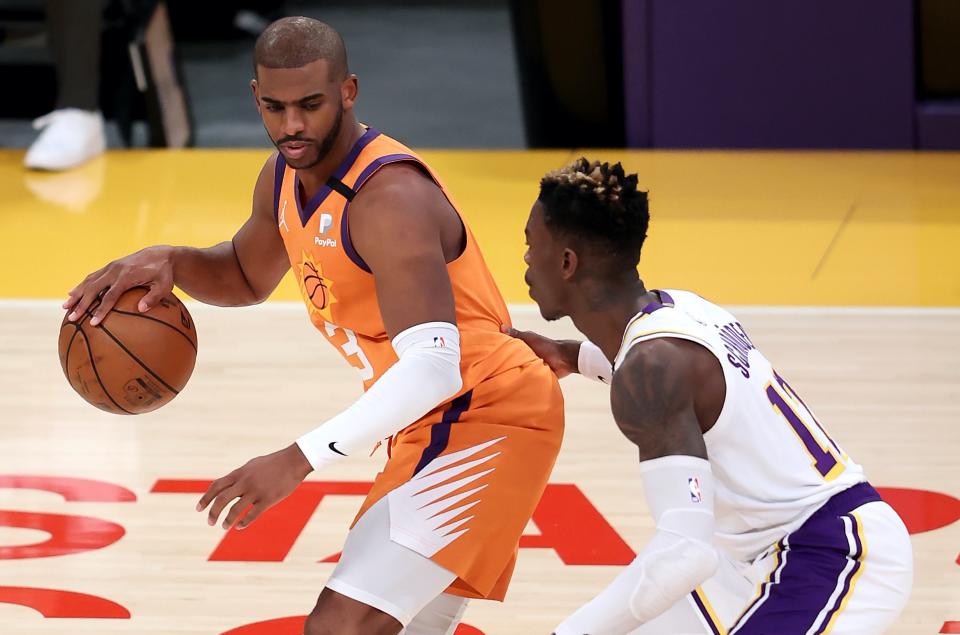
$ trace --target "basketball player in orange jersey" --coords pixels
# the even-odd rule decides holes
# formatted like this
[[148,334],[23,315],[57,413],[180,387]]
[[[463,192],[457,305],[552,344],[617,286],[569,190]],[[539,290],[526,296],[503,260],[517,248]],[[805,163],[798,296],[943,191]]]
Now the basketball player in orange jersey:
[[615,165],[581,159],[544,177],[527,223],[526,281],[544,319],[569,316],[588,341],[555,341],[530,332],[506,331],[527,341],[561,376],[575,372],[610,385],[611,412],[619,428],[637,448],[647,504],[656,523],[656,533],[633,561],[604,590],[555,628],[555,635],[880,635],[894,622],[909,597],[912,580],[911,544],[903,522],[867,481],[862,468],[833,441],[803,401],[752,342],[740,322],[726,310],[686,290],[648,290],[636,271],[649,222],[647,193],[637,189],[638,178]]
[[340,561],[306,621],[305,634],[450,635],[470,598],[502,599],[511,577],[520,536],[542,493],[559,449],[563,423],[562,399],[554,373],[524,344],[499,331],[510,317],[471,233],[436,174],[408,148],[356,120],[357,77],[349,73],[342,38],[325,23],[299,16],[274,22],[256,41],[253,94],[267,132],[279,151],[265,162],[255,188],[252,215],[231,240],[209,248],[153,246],[111,263],[73,288],[65,305],[73,321],[92,309],[91,325],[100,322],[122,292],[137,285],[150,287],[138,308],[146,312],[175,285],[200,301],[223,306],[251,305],[265,300],[292,266],[311,321],[360,375],[366,392],[356,403],[278,452],[258,457],[213,483],[197,505],[212,526],[230,505],[222,527],[244,527],[292,491],[311,472],[355,453],[366,453],[385,438],[389,457],[351,528]]

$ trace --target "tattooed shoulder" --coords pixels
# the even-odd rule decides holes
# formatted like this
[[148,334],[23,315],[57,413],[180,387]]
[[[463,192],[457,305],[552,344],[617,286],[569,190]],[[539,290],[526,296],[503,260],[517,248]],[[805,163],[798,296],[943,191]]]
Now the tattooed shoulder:
[[640,449],[641,460],[671,454],[682,453],[705,457],[705,446],[695,412],[690,355],[680,343],[667,338],[660,338],[634,345],[614,375],[611,390],[611,405],[615,420],[622,433]]

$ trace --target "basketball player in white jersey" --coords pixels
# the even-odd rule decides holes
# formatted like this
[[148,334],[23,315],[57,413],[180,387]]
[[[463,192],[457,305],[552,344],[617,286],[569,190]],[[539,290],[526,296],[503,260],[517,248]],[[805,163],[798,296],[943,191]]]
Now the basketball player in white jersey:
[[503,329],[527,342],[561,376],[575,371],[610,385],[612,413],[622,433],[637,446],[646,496],[657,532],[636,558],[606,589],[555,628],[555,635],[677,634],[784,635],[875,635],[887,630],[908,600],[912,582],[912,548],[903,522],[866,481],[862,468],[831,439],[795,391],[756,348],[734,315],[689,291],[646,289],[636,270],[649,221],[647,194],[637,190],[637,175],[625,175],[621,166],[581,160],[545,176],[527,224],[526,280],[545,320],[569,316],[588,341],[553,341],[533,333]]

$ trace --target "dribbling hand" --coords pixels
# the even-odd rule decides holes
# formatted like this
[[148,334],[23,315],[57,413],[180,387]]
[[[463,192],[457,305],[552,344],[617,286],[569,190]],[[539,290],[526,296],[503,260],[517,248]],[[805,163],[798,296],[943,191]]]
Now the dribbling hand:
[[313,469],[295,442],[282,450],[250,460],[246,464],[223,477],[213,481],[196,506],[196,511],[201,512],[209,506],[208,525],[215,525],[224,509],[235,500],[222,524],[222,529],[228,529],[236,525],[239,530],[247,527],[266,510],[289,495]]
[[166,246],[157,246],[144,249],[123,258],[114,261],[97,271],[90,274],[78,285],[69,292],[67,300],[62,305],[64,309],[72,310],[67,319],[72,322],[80,319],[99,296],[101,301],[93,310],[90,324],[94,326],[104,319],[107,314],[124,292],[135,287],[147,287],[148,291],[140,301],[137,309],[145,313],[173,290],[173,267],[170,257],[170,248]]

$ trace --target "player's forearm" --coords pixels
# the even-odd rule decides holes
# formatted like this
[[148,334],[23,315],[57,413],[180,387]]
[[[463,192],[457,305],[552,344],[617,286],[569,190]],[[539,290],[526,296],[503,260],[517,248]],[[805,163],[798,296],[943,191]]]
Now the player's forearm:
[[169,250],[167,255],[173,267],[174,284],[196,300],[209,304],[220,306],[246,306],[259,303],[265,299],[252,288],[236,256],[232,242],[227,241],[207,248],[200,248],[181,246],[163,248]]
[[392,342],[399,359],[352,406],[314,430],[299,438],[297,444],[315,470],[352,454],[367,451],[377,442],[394,434],[418,420],[435,407],[455,396],[462,387],[462,378],[460,370],[460,335],[455,325],[442,322],[431,322],[413,326],[398,334]]
[[641,467],[646,498],[657,529],[652,539],[606,589],[568,618],[554,630],[554,635],[580,635],[584,633],[629,633],[667,611],[716,572],[720,556],[713,543],[715,527],[714,508],[714,481],[710,463],[700,457],[681,455],[668,455],[642,462]]

